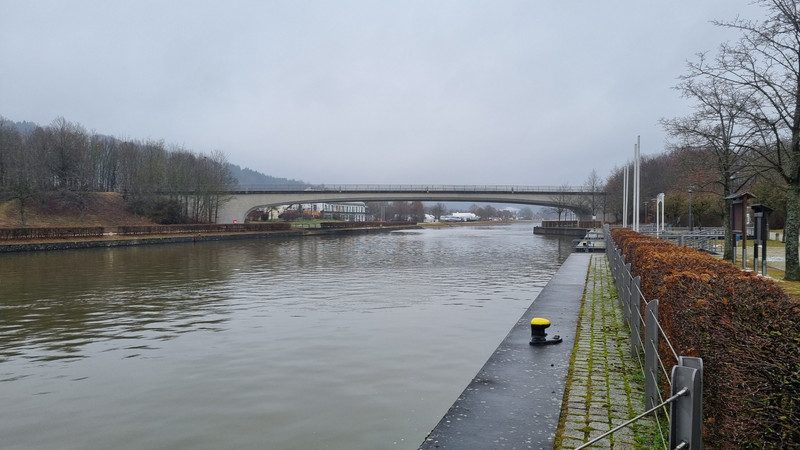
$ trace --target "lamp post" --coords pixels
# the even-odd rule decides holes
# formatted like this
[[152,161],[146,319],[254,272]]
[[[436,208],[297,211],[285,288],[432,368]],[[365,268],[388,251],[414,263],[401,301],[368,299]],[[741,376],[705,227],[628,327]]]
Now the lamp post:
[[665,194],[660,192],[655,200],[656,204],[656,236],[658,237],[660,231],[664,231],[664,206]]
[[649,222],[648,209],[648,201],[645,201],[644,203],[645,211],[644,220],[646,226]]
[[689,232],[693,231],[693,224],[692,203],[692,199],[693,187],[690,186],[688,189],[689,197]]

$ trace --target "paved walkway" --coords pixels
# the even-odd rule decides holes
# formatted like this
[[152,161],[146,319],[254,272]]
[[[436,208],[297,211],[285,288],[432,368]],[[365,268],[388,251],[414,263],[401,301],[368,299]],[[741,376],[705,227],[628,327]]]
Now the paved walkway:
[[[605,254],[573,253],[539,295],[470,384],[422,444],[420,450],[553,449],[573,449],[644,411],[643,378],[637,362],[630,358],[630,332],[623,320]],[[595,444],[592,448],[629,449],[650,449],[664,446],[653,442],[654,425],[650,419],[646,419]],[[560,345],[529,346],[531,317],[545,317],[552,321],[548,336],[560,335],[564,340]]]
[[[639,363],[630,357],[630,331],[624,322],[614,284],[605,254],[592,254],[573,353],[555,448],[573,449],[644,411],[644,387],[642,379]],[[630,449],[637,448],[652,448],[655,429],[652,419],[648,417],[596,443],[590,448]]]
[[[585,290],[587,270],[590,266],[591,255],[587,253],[572,253],[518,321],[501,344],[446,414],[426,438],[420,448],[426,450],[552,449],[556,438],[560,412],[577,329],[583,294]],[[564,342],[554,345],[530,346],[532,317],[545,317],[553,323],[547,330],[548,337],[561,336]]]

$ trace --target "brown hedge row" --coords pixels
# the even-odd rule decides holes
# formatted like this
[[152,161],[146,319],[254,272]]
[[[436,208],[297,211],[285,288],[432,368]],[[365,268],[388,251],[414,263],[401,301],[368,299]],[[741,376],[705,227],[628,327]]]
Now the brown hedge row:
[[[800,301],[785,294],[775,282],[750,272],[742,272],[729,263],[692,249],[670,245],[666,246],[660,241],[628,230],[616,229],[611,232],[614,240],[633,261],[631,270],[642,277],[642,291],[647,299],[659,298],[659,319],[678,355],[702,357],[704,362],[704,443],[707,448],[800,448]],[[672,360],[671,352],[662,348],[662,360]]]

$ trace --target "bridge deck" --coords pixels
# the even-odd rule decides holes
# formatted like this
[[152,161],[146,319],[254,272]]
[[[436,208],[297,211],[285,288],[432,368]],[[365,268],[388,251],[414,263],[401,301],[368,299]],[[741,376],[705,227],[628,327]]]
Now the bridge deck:
[[264,189],[253,186],[242,186],[230,192],[230,196],[218,212],[218,223],[231,223],[244,220],[248,212],[258,207],[264,207],[295,204],[352,202],[359,201],[368,202],[393,201],[456,202],[523,204],[546,206],[560,206],[574,211],[580,215],[585,215],[589,212],[575,200],[590,195],[603,195],[599,192],[588,192],[582,187],[458,185],[337,185],[335,186],[315,186],[303,189],[282,189],[275,187]]

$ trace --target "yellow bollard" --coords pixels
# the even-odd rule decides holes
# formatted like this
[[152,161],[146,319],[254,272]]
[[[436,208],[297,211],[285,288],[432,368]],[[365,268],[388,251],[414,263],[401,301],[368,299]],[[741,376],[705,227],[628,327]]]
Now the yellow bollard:
[[531,321],[531,338],[530,345],[545,345],[554,344],[562,342],[561,336],[556,335],[551,339],[547,339],[547,334],[545,330],[552,324],[547,318],[535,317]]

